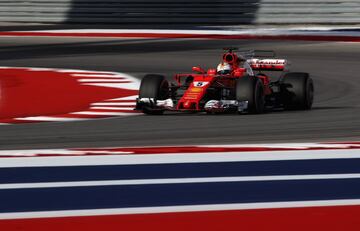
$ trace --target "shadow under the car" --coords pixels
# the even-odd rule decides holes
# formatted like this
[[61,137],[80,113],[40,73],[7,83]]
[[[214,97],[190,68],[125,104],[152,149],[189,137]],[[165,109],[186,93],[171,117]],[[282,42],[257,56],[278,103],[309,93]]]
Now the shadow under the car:
[[[168,111],[161,115],[160,116],[242,116],[240,115],[247,116],[252,116],[268,114],[276,114],[281,113],[279,114],[287,113],[285,114],[292,113],[309,112],[313,111],[326,110],[349,109],[355,108],[356,107],[346,106],[316,106],[318,107],[314,107],[310,110],[285,110],[281,108],[270,110],[265,112],[261,114],[255,114],[247,113],[239,114],[235,112],[221,113],[217,113],[209,114],[205,112],[189,112],[183,111],[185,112],[175,111]],[[158,116],[160,115],[146,115],[149,116]]]

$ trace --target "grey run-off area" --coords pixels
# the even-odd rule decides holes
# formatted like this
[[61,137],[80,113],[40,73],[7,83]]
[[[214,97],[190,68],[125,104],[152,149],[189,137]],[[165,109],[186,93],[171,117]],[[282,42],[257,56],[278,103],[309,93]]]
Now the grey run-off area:
[[245,49],[274,49],[280,57],[288,58],[292,63],[292,70],[309,72],[314,80],[316,93],[313,111],[283,111],[257,115],[223,115],[211,116],[203,114],[175,114],[160,116],[138,116],[64,123],[53,123],[10,125],[0,127],[0,149],[57,148],[150,145],[177,145],[243,143],[300,142],[329,141],[341,141],[360,140],[360,68],[359,64],[360,54],[360,45],[355,43],[281,41],[267,41],[255,40],[251,41],[227,40],[176,40],[148,39],[149,40],[62,38],[0,38],[0,49],[3,54],[0,58],[0,66],[18,66],[62,68],[125,72],[141,78],[145,73],[160,73],[169,76],[178,72],[189,72],[194,65],[200,65],[206,68],[213,67],[219,62],[223,47],[232,45]]

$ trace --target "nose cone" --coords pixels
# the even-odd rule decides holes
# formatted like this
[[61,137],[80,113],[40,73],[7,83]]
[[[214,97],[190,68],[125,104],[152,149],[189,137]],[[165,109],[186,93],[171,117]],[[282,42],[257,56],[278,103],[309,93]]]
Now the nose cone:
[[184,108],[186,109],[190,109],[191,107],[191,102],[189,101],[185,101],[183,105]]

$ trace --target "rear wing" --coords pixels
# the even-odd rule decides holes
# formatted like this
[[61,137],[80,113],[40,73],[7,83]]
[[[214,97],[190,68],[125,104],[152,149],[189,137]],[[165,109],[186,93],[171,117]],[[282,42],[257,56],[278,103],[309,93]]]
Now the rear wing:
[[246,58],[252,69],[262,71],[260,70],[269,71],[282,71],[286,70],[289,64],[287,60],[285,59],[280,59],[276,58],[276,55],[274,51],[268,50],[250,50],[246,51],[239,51],[239,54]]
[[253,70],[258,70],[277,71],[282,71],[287,69],[287,60],[283,59],[265,59],[251,58],[253,59],[248,59],[247,61],[250,65]]

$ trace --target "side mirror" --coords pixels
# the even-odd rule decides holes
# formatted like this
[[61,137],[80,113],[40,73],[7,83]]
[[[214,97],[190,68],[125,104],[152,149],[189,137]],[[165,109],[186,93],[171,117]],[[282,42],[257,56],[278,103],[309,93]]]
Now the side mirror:
[[197,72],[195,73],[204,74],[205,73],[205,69],[204,71],[201,67],[195,66],[193,68],[192,66],[192,71]]

